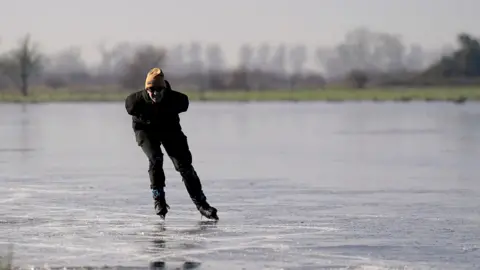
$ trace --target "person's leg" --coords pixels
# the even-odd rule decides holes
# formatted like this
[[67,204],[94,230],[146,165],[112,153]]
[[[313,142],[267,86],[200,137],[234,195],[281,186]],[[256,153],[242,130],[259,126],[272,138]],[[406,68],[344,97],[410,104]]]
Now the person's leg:
[[207,202],[207,199],[203,191],[201,182],[192,164],[192,157],[186,136],[182,132],[175,134],[169,134],[162,137],[162,143],[166,151],[173,163],[175,168],[180,174],[189,195],[191,199],[201,214],[208,218],[214,219],[218,219],[216,208],[210,206]]
[[137,131],[135,135],[138,144],[141,148],[147,157],[149,163],[148,170],[150,181],[150,186],[152,193],[156,214],[164,218],[168,210],[168,206],[166,203],[164,190],[165,184],[165,174],[163,168],[163,154],[161,150],[161,143],[159,138],[155,134],[151,134],[143,131]]

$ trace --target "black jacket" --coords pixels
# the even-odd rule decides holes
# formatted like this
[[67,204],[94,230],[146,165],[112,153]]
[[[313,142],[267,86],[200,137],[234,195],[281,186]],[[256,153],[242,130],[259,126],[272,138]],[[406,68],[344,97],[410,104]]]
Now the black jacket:
[[153,102],[149,96],[146,90],[141,90],[128,95],[125,101],[126,110],[132,117],[132,126],[135,132],[141,130],[150,132],[171,133],[181,132],[181,128],[179,114],[187,111],[189,104],[188,96],[170,88],[163,91],[163,95],[157,102]]

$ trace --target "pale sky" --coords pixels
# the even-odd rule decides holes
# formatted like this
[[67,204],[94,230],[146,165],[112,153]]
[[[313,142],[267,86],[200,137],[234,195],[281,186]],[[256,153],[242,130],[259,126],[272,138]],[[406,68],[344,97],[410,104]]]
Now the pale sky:
[[53,52],[67,47],[80,45],[84,48],[86,59],[93,59],[96,55],[95,46],[102,41],[106,41],[110,44],[121,41],[146,42],[169,45],[198,41],[204,44],[211,42],[222,44],[229,62],[236,62],[238,46],[247,42],[256,45],[266,41],[274,45],[284,41],[288,44],[303,43],[312,48],[318,45],[334,45],[341,42],[346,32],[357,27],[364,26],[376,31],[383,31],[400,34],[406,43],[417,42],[429,48],[441,47],[444,43],[454,43],[457,34],[462,31],[468,32],[480,36],[478,13],[480,6],[480,0],[238,0],[84,0],[80,1],[58,0],[0,0],[0,52],[13,46],[20,37],[29,32],[46,52]]

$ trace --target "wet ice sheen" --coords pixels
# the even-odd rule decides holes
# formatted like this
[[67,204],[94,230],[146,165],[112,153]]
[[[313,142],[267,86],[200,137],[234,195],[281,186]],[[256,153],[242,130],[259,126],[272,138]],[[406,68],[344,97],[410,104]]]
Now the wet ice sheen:
[[111,104],[64,104],[0,105],[0,114],[0,245],[6,252],[9,242],[14,244],[16,262],[22,265],[62,267],[93,266],[175,269],[477,269],[480,265],[480,186],[478,182],[478,161],[480,157],[480,108],[473,104],[458,106],[447,104],[291,104],[286,103],[250,104],[194,103],[182,119],[194,156],[194,162],[211,203],[219,209],[220,222],[213,223],[202,220],[190,201],[179,177],[166,156],[167,199],[171,207],[166,223],[162,225],[153,213],[144,156],[135,143],[129,122],[121,103]]

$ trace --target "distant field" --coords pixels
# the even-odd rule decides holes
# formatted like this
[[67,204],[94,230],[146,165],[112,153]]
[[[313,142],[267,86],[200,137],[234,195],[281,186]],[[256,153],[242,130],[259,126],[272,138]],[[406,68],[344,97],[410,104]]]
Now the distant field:
[[[186,92],[192,101],[199,100],[222,101],[334,101],[338,102],[345,101],[450,101],[458,102],[467,101],[480,101],[480,87],[470,88],[430,88],[408,89],[367,89],[363,90],[351,89],[300,90],[289,91],[285,90],[255,91],[246,92],[244,91],[233,91],[223,92],[207,91],[202,95],[197,91]],[[34,90],[31,95],[24,97],[15,92],[0,92],[0,102],[88,102],[123,101],[129,92],[108,91],[100,92],[51,91],[39,90]]]

